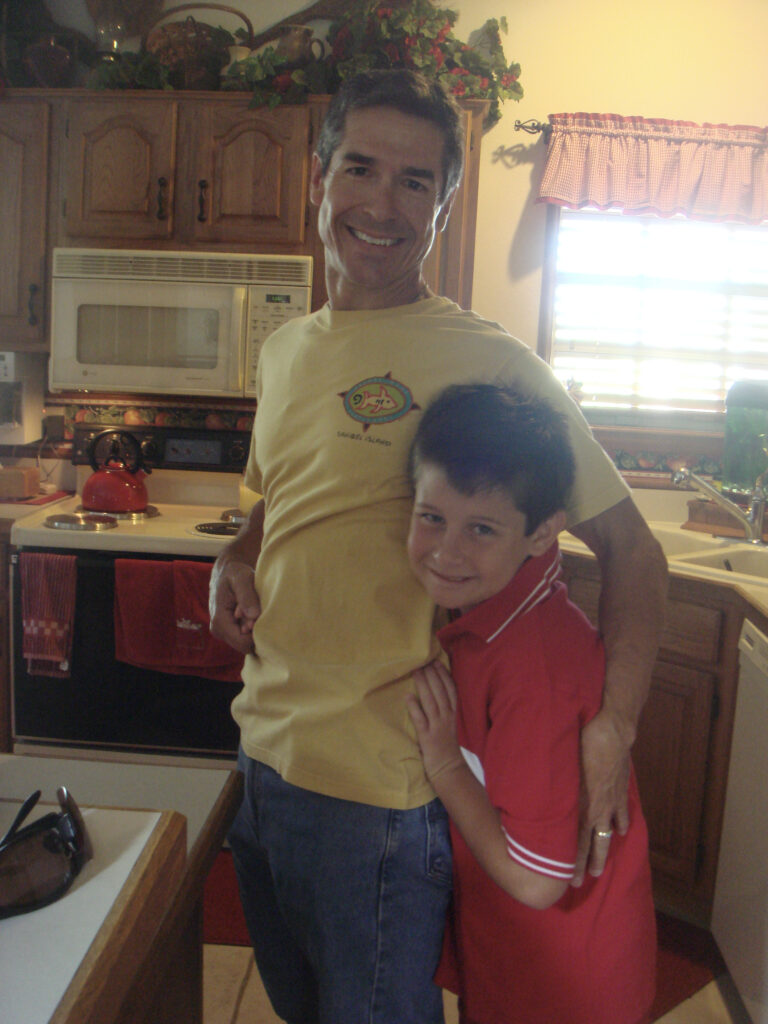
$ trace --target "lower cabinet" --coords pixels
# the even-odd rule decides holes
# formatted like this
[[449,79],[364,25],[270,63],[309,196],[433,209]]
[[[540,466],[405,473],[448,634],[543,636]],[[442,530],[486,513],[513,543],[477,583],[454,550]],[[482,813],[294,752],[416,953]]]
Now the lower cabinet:
[[[665,624],[649,695],[639,725],[632,756],[648,827],[655,897],[659,908],[707,927],[713,900],[738,670],[738,637],[746,606],[735,590],[712,583],[672,576],[670,582]],[[596,625],[600,582],[599,568],[594,558],[564,553],[563,566],[571,597]]]

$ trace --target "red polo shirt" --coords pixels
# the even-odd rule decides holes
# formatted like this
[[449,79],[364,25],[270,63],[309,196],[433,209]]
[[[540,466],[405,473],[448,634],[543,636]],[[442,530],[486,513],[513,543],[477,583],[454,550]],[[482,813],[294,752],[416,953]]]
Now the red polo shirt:
[[[604,653],[600,638],[557,580],[560,554],[556,545],[543,555],[526,561],[505,589],[442,629],[438,637],[449,655],[459,695],[458,738],[470,767],[483,782],[493,805],[498,809],[510,856],[529,869],[560,878],[572,878],[577,846],[579,807],[580,730],[600,708],[604,675]],[[647,850],[647,834],[633,775],[629,786],[630,828],[626,836],[614,835],[605,871],[598,880],[588,875],[580,889],[569,888],[556,905],[544,911],[531,909],[506,894],[481,869],[454,827],[454,915],[437,981],[460,994],[465,1021],[482,1024],[639,1024],[653,1001],[655,977],[655,924]]]

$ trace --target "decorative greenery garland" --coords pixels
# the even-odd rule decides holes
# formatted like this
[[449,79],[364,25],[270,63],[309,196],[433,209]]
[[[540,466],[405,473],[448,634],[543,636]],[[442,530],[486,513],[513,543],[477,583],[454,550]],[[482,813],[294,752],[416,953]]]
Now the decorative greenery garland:
[[508,64],[501,44],[501,32],[507,33],[506,19],[489,19],[473,37],[471,46],[454,37],[453,28],[458,16],[454,10],[435,7],[429,0],[358,0],[346,13],[331,24],[328,35],[330,52],[321,58],[314,57],[298,68],[270,46],[231,65],[223,82],[224,89],[252,89],[253,106],[303,102],[308,94],[334,93],[342,79],[363,71],[378,68],[407,67],[437,79],[457,98],[480,98],[491,101],[485,127],[491,127],[501,117],[500,104],[507,99],[519,100],[523,94],[518,63]]

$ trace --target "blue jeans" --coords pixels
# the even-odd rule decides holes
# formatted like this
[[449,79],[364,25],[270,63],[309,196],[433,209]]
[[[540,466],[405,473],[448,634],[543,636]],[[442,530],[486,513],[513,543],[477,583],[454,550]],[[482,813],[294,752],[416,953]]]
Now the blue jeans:
[[242,755],[239,762],[245,781],[244,799],[229,834],[245,915],[261,977],[276,1013],[290,1024],[439,1024],[443,1023],[442,993],[432,980],[439,958],[451,883],[451,857],[447,814],[438,800],[412,811],[391,810],[327,797],[286,783],[273,770]]

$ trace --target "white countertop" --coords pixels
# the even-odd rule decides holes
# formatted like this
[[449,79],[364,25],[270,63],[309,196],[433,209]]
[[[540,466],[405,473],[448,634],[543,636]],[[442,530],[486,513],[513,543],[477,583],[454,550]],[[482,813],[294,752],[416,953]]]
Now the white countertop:
[[[22,801],[36,788],[41,789],[43,799],[55,800],[56,789],[63,784],[69,789],[78,805],[117,807],[145,810],[176,810],[187,818],[187,847],[191,849],[232,769],[163,764],[132,763],[127,761],[99,760],[97,752],[89,751],[89,758],[66,758],[62,757],[0,754],[0,797]],[[32,768],[34,771],[34,784],[30,786]]]
[[[690,579],[715,583],[735,589],[761,613],[768,616],[768,578],[761,581],[747,575],[703,565],[686,563],[667,554],[670,575]],[[710,535],[684,530],[679,522],[648,521],[652,531],[659,530],[667,532],[678,529],[690,542],[686,550],[693,552],[703,547],[708,541]],[[560,548],[564,552],[594,557],[589,549],[572,535],[564,532],[559,537]],[[723,545],[745,543],[729,538],[721,538]],[[768,560],[768,549],[765,556]],[[703,536],[706,540],[701,542]]]
[[33,505],[14,502],[0,502],[0,519],[6,519],[15,521],[29,515],[40,512],[45,508],[46,514],[50,514],[60,504],[68,499],[68,495],[54,499],[42,505],[38,504]]
[[162,816],[160,810],[176,810],[187,817],[187,847],[189,852],[231,775],[229,770],[0,754],[0,835],[5,832],[23,800],[37,788],[43,793],[29,820],[58,807],[55,789],[65,784],[81,810],[94,850],[94,857],[84,867],[68,892],[60,899],[46,907],[2,921],[0,925],[0,985],[3,1024],[46,1024],[57,1007]]
[[[2,1024],[44,1024],[49,1021],[90,947],[160,818],[160,813],[83,807],[79,804],[95,852],[94,859],[87,863],[67,893],[49,906],[4,920],[0,929],[0,990],[3,994]],[[20,803],[0,798],[0,835],[11,823]],[[26,823],[60,807],[39,802]],[[49,942],[54,944],[45,952]]]

